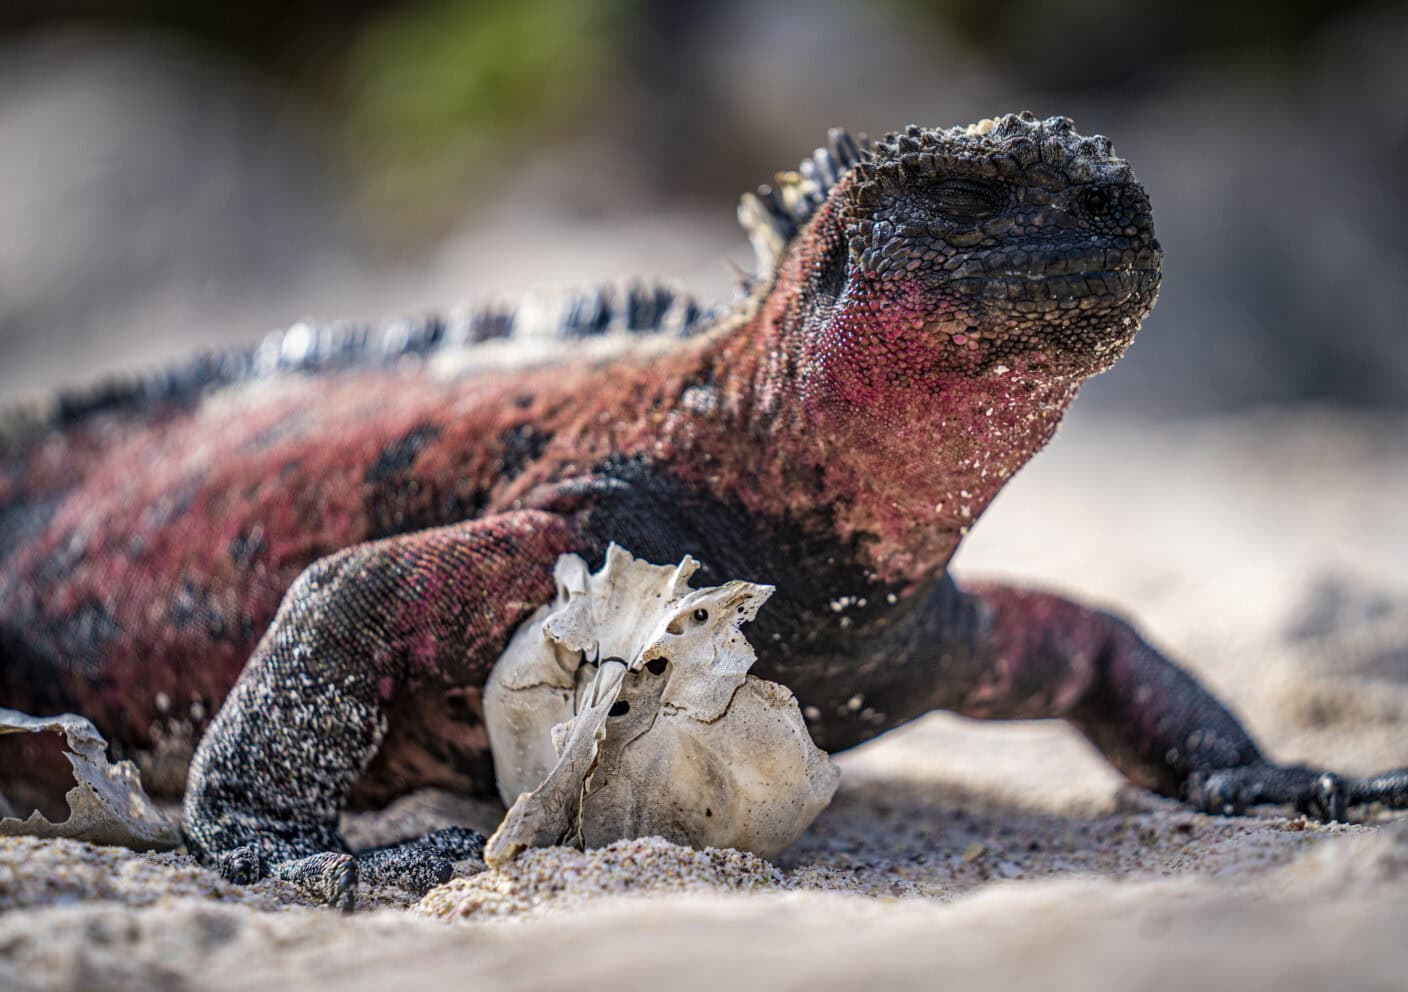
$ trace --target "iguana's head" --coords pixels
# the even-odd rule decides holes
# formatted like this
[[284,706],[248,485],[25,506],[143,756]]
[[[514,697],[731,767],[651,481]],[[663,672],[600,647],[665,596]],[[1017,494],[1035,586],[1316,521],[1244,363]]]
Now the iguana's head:
[[745,333],[734,338],[726,363],[742,370],[747,401],[735,405],[769,430],[773,488],[757,485],[758,466],[741,471],[740,497],[763,512],[782,514],[823,500],[840,535],[860,542],[873,573],[906,582],[936,573],[1006,480],[1050,438],[1083,378],[1107,368],[1122,354],[1155,301],[1162,257],[1145,192],[1104,137],[1080,137],[1066,118],[1039,120],[1026,113],[951,129],[910,128],[872,143],[833,131],[829,146],[740,203],[740,215],[761,263]]
[[1121,355],[1156,299],[1162,258],[1145,192],[1104,136],[1081,137],[1066,118],[1037,119],[1026,113],[949,129],[911,127],[872,143],[832,131],[830,144],[770,188],[745,196],[739,211],[767,276],[775,266],[784,289],[802,293],[793,317],[807,354],[799,366],[814,388],[862,402],[890,388],[926,388],[928,379],[990,374],[994,369],[1075,381],[1107,368]]

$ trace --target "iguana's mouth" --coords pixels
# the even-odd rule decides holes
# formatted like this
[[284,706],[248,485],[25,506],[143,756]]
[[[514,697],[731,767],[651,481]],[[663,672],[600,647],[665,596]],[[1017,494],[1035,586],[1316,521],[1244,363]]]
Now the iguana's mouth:
[[986,302],[998,304],[1027,302],[1055,304],[1056,310],[1069,301],[1079,308],[1088,301],[1089,305],[1117,305],[1131,298],[1151,293],[1158,286],[1160,275],[1157,269],[1085,270],[1061,275],[1035,276],[1030,274],[999,276],[964,281],[978,284],[969,290]]
[[951,273],[951,286],[965,295],[978,298],[988,305],[1031,311],[1119,306],[1131,299],[1151,298],[1160,281],[1162,254],[1156,243],[1135,249],[1093,247],[1077,251],[1053,249],[1013,250],[987,253],[970,259]]

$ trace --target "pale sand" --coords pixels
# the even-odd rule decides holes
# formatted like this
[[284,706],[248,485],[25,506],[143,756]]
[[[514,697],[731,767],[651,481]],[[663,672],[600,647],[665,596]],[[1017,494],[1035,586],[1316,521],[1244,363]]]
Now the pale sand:
[[[894,984],[964,988],[1405,988],[1408,962],[1408,826],[1400,814],[1333,828],[1275,815],[1233,820],[1206,817],[1127,791],[1081,739],[1060,724],[982,725],[937,715],[844,757],[841,793],[810,831],[772,864],[734,852],[693,852],[654,841],[628,842],[603,852],[537,851],[506,871],[458,878],[410,911],[388,907],[347,918],[303,907],[288,885],[228,886],[179,855],[142,855],[57,841],[0,841],[0,988],[382,988],[386,987],[545,988],[866,988]],[[1120,608],[1231,701],[1277,757],[1325,761],[1354,772],[1408,764],[1408,445],[1408,422],[1324,416],[1273,416],[1150,429],[1077,423],[1004,494],[961,555],[962,572],[1021,576]],[[495,807],[427,793],[347,824],[350,836],[370,844],[457,819],[491,827]],[[406,894],[377,893],[381,907],[411,905]]]

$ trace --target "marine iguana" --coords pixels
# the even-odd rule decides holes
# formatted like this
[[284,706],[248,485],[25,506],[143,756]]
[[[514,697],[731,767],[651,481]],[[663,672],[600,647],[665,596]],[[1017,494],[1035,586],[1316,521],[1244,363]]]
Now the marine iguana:
[[1020,114],[949,129],[911,127],[873,142],[834,131],[826,147],[739,205],[759,265],[739,303],[710,313],[667,289],[573,295],[546,326],[510,309],[361,331],[300,325],[253,350],[205,358],[174,373],[61,401],[47,414],[10,418],[0,459],[0,706],[78,710],[139,759],[169,748],[173,732],[218,710],[191,762],[184,826],[191,851],[235,880],[277,873],[347,907],[362,877],[427,888],[480,839],[460,830],[354,856],[336,833],[338,814],[349,801],[379,801],[416,786],[493,791],[479,690],[517,624],[553,594],[553,563],[571,551],[598,567],[611,540],[652,562],[698,558],[702,585],[738,578],[774,584],[778,593],[754,624],[758,674],[792,688],[819,746],[844,750],[936,708],[992,719],[1066,718],[1133,782],[1207,810],[1233,814],[1254,803],[1280,803],[1339,820],[1350,803],[1408,804],[1408,768],[1363,780],[1268,760],[1229,710],[1121,619],[1050,594],[996,585],[957,586],[946,570],[956,547],[1006,480],[1050,438],[1082,381],[1117,360],[1156,300],[1162,257],[1146,193],[1106,138],[1079,136],[1069,120]]

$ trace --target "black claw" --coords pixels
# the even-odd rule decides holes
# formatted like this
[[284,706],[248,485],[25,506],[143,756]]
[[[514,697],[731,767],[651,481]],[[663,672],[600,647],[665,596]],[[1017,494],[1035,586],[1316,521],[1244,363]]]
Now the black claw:
[[355,908],[356,898],[359,885],[359,872],[356,860],[349,855],[340,855],[344,859],[330,868],[325,890],[327,903],[341,912],[350,914]]
[[358,862],[351,854],[333,852],[326,852],[275,865],[273,874],[277,877],[293,883],[317,901],[346,913],[354,910],[360,878]]
[[1242,815],[1248,807],[1259,805],[1289,805],[1305,816],[1324,822],[1347,822],[1349,807],[1376,802],[1397,809],[1408,808],[1408,769],[1401,769],[1362,779],[1349,779],[1339,775],[1305,766],[1285,766],[1257,763],[1209,772],[1195,772],[1188,778],[1184,795],[1187,803],[1205,812],[1223,815]]
[[362,852],[358,856],[363,879],[373,885],[389,885],[421,895],[453,878],[455,861],[482,860],[485,837],[466,827],[451,827],[438,830],[415,840],[388,845]]
[[1296,804],[1298,811],[1304,814],[1326,822],[1345,822],[1347,818],[1347,808],[1348,792],[1344,780],[1339,776],[1325,771],[1317,776],[1309,788],[1299,799]]
[[363,864],[369,878],[376,884],[389,885],[406,890],[418,896],[423,895],[439,884],[447,882],[453,875],[453,862],[427,847],[408,845],[395,850],[378,854],[372,861],[364,857]]

